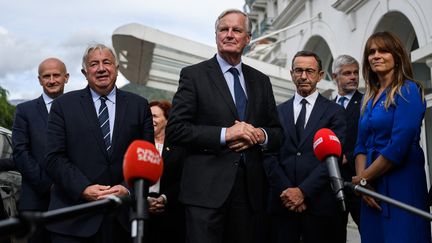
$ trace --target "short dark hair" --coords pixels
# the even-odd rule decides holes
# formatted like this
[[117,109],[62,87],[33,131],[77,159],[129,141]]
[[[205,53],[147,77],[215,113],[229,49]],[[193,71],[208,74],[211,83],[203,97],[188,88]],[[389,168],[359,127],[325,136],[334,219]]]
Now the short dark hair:
[[317,62],[319,71],[323,70],[322,69],[322,64],[321,60],[318,55],[313,52],[309,51],[308,51],[302,50],[304,51],[298,51],[294,56],[292,60],[292,69],[294,65],[294,62],[295,58],[300,57],[314,57]]

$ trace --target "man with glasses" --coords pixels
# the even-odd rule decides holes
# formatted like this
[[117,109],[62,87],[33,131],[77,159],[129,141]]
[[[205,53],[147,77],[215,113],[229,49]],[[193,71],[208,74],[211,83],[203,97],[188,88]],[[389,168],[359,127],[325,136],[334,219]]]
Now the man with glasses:
[[[333,71],[332,76],[338,87],[338,94],[334,100],[345,109],[346,120],[347,124],[347,133],[349,132],[351,136],[347,136],[344,144],[343,145],[343,156],[340,168],[341,175],[344,181],[351,181],[352,177],[356,175],[355,166],[355,160],[353,155],[355,144],[357,139],[358,123],[360,115],[361,99],[362,101],[363,94],[358,91],[359,79],[359,63],[352,57],[348,55],[341,55],[334,60],[332,68]],[[352,218],[359,227],[360,223],[360,198],[354,194],[351,190],[344,190],[345,194],[345,202],[347,209],[343,215],[345,230],[348,220],[348,214],[350,213]]]
[[285,138],[284,143],[277,155],[266,157],[265,165],[270,184],[271,236],[271,242],[295,243],[300,242],[306,243],[325,242],[332,243],[345,242],[341,213],[335,196],[330,186],[328,171],[325,164],[320,162],[313,153],[313,137],[320,128],[328,128],[335,132],[342,143],[345,139],[346,123],[343,108],[319,94],[316,85],[324,76],[320,59],[314,52],[300,51],[293,57],[291,75],[297,89],[294,97],[278,106],[279,117],[285,132]]

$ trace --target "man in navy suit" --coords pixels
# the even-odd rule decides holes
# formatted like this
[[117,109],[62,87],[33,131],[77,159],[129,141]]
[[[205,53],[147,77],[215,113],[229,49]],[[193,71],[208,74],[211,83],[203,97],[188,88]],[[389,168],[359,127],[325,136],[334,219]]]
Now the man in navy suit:
[[[359,63],[352,57],[348,55],[341,55],[334,60],[332,68],[332,77],[338,87],[338,94],[334,100],[336,102],[345,108],[346,121],[347,125],[347,133],[351,136],[347,136],[343,145],[343,157],[340,169],[341,175],[344,181],[350,182],[356,174],[355,165],[355,161],[353,154],[357,138],[358,124],[360,116],[360,110],[363,94],[358,91],[359,79]],[[345,198],[346,210],[344,214],[344,221],[343,228],[345,231],[348,220],[348,213],[359,227],[360,223],[360,198],[347,188],[345,191]]]
[[280,120],[284,130],[285,140],[278,154],[266,158],[265,165],[270,184],[270,207],[272,224],[271,229],[270,242],[296,243],[300,242],[307,243],[325,242],[332,243],[345,242],[343,232],[340,227],[342,219],[335,196],[331,189],[328,171],[325,163],[321,163],[315,156],[313,150],[313,137],[320,128],[328,128],[335,132],[338,138],[343,142],[345,138],[346,123],[344,115],[343,108],[319,94],[316,85],[322,78],[324,74],[320,58],[314,52],[300,51],[293,57],[291,75],[297,89],[294,97],[278,106]]
[[242,52],[251,39],[251,24],[247,15],[239,10],[230,9],[225,11],[218,17],[215,26],[217,53],[214,57],[201,63],[184,68],[180,75],[179,87],[173,99],[173,105],[166,131],[167,141],[174,146],[182,146],[187,149],[180,188],[179,200],[185,204],[186,230],[186,243],[221,242],[251,243],[257,241],[257,233],[262,226],[262,216],[265,200],[266,180],[262,162],[263,149],[277,150],[282,142],[282,130],[279,123],[272,88],[268,76],[241,62]]
[[[12,139],[13,143],[13,155],[15,164],[22,177],[22,184],[19,205],[19,212],[30,211],[47,211],[49,202],[50,190],[52,182],[45,171],[45,150],[47,122],[51,104],[58,96],[62,95],[64,91],[64,87],[68,80],[69,76],[67,72],[65,64],[60,60],[56,58],[48,58],[41,62],[38,69],[38,76],[39,82],[43,89],[43,93],[39,98],[19,104],[16,108],[16,112],[13,127]],[[44,227],[39,227],[28,240],[28,242],[50,242],[49,234]]]
[[[118,62],[112,49],[100,44],[93,44],[88,47],[83,56],[82,71],[88,82],[88,86],[84,89],[70,92],[57,99],[53,103],[48,123],[47,138],[47,171],[54,183],[51,193],[50,210],[61,208],[105,198],[109,195],[126,196],[129,192],[124,180],[122,167],[124,154],[130,144],[137,139],[154,142],[153,133],[152,115],[146,99],[131,93],[119,90],[115,85],[118,72]],[[127,231],[128,225],[128,209],[119,212],[116,216],[101,213],[83,216],[49,225],[48,228],[52,233],[53,242],[130,242],[130,236]]]

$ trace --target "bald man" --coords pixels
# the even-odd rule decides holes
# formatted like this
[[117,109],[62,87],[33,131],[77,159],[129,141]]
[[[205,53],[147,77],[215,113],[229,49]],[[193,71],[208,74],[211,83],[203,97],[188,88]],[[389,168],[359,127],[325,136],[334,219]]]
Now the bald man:
[[[69,78],[65,64],[60,60],[56,58],[48,58],[41,62],[38,69],[38,80],[43,89],[43,93],[39,98],[17,105],[12,135],[13,147],[13,156],[16,166],[22,177],[22,186],[19,204],[19,211],[47,211],[49,203],[50,188],[52,183],[45,171],[45,151],[47,120],[52,101],[59,96],[63,94],[65,85]],[[40,228],[30,237],[28,242],[50,242],[50,237],[48,233],[44,228]]]

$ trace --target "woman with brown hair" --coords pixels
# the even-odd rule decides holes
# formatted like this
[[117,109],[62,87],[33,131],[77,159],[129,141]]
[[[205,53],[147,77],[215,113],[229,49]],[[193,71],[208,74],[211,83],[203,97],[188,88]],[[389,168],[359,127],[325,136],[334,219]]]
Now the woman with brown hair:
[[183,206],[178,200],[179,187],[183,164],[182,158],[184,151],[181,147],[174,147],[169,145],[165,138],[165,130],[171,107],[171,102],[164,100],[159,101],[153,101],[149,103],[153,118],[154,134],[155,145],[162,156],[164,163],[164,170],[160,181],[150,188],[150,195],[148,198],[150,215],[150,219],[148,231],[149,236],[148,241],[154,243],[179,243],[184,242],[184,210]]
[[[357,143],[355,151],[357,176],[353,177],[353,183],[368,187],[379,193],[428,212],[426,180],[424,166],[425,161],[423,151],[419,144],[422,121],[424,117],[426,106],[423,87],[418,81],[414,80],[411,62],[406,50],[399,38],[390,32],[378,32],[369,37],[365,46],[363,57],[363,74],[366,85],[366,90],[362,104]],[[362,242],[392,243],[403,242],[418,243],[431,242],[430,222],[421,217],[370,197],[363,195],[360,220],[360,230]]]

